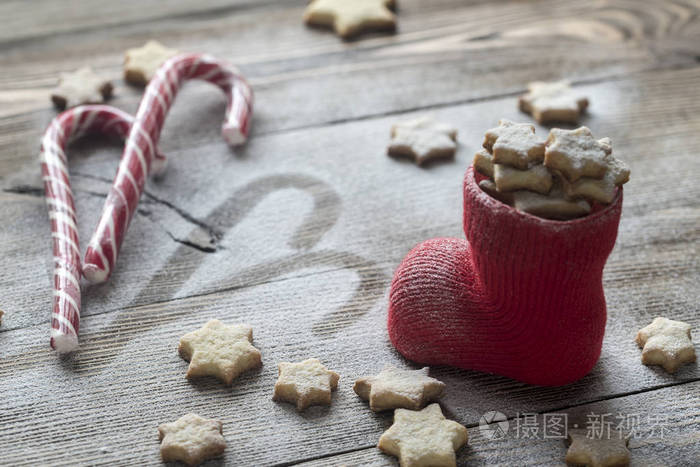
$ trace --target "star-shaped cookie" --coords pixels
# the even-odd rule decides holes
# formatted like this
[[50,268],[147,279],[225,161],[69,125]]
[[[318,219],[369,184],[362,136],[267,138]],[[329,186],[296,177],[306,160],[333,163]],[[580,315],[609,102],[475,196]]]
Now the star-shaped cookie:
[[517,123],[504,119],[500,119],[498,127],[490,129],[485,133],[483,147],[492,154],[494,163],[507,165],[524,170],[533,164],[541,162],[544,157],[545,143],[536,137],[534,125]]
[[646,365],[661,365],[668,373],[674,373],[681,365],[696,361],[696,353],[691,338],[691,326],[685,322],[671,320],[664,317],[657,317],[652,322],[637,333],[636,340],[637,344],[642,348],[642,362]]
[[588,99],[577,95],[572,89],[569,81],[560,81],[556,82],[533,82],[528,85],[529,92],[519,98],[519,106],[520,110],[533,116],[536,121],[541,124],[553,122],[563,122],[576,123],[589,104]]
[[630,173],[629,167],[622,161],[609,154],[605,159],[607,166],[606,172],[602,179],[598,179],[587,177],[583,177],[572,183],[568,183],[565,177],[561,178],[563,182],[566,195],[571,198],[584,198],[597,201],[601,203],[608,204],[613,200],[617,187],[629,181]]
[[214,376],[228,385],[232,384],[233,379],[246,370],[256,368],[261,365],[261,354],[252,344],[252,327],[245,325],[226,325],[218,320],[210,320],[203,328],[189,333],[181,337],[178,349],[181,356],[190,362],[186,376],[188,379],[203,376]]
[[492,197],[506,204],[511,206],[514,204],[513,193],[511,192],[502,192],[498,190],[495,184],[492,180],[488,179],[484,179],[479,182],[479,186],[484,192],[488,194]]
[[584,216],[590,213],[591,207],[587,201],[583,200],[570,200],[566,198],[560,186],[556,183],[547,195],[545,195],[527,190],[520,190],[512,192],[512,205],[517,210],[541,217],[546,219],[561,220],[568,220]]
[[328,370],[317,358],[311,358],[297,363],[280,362],[278,368],[279,376],[274,388],[273,400],[296,404],[297,410],[302,411],[312,405],[331,405],[331,392],[337,389],[339,377],[338,373]]
[[439,405],[434,403],[419,411],[414,411],[403,409],[396,409],[394,415],[394,424],[380,437],[378,448],[383,451],[399,458],[400,466],[405,467],[434,466],[456,466],[456,451],[466,444],[468,438],[467,429],[457,422],[445,419]]
[[102,103],[111,97],[113,89],[111,82],[99,76],[89,67],[84,67],[72,73],[62,73],[58,85],[51,93],[51,99],[56,107],[61,110],[84,104],[97,104]]
[[124,69],[124,79],[129,83],[141,86],[147,84],[153,77],[158,69],[165,61],[179,53],[177,50],[167,48],[158,42],[150,39],[144,46],[127,50],[125,54]]
[[396,15],[391,11],[395,6],[395,0],[312,0],[307,7],[304,14],[304,21],[309,25],[333,28],[338,35],[344,39],[349,39],[364,32],[373,31],[394,31],[396,27]]
[[207,460],[221,455],[227,446],[222,433],[222,421],[207,419],[191,413],[185,415],[174,422],[162,424],[158,427],[159,438],[161,442],[160,452],[163,462],[180,461],[192,466],[197,465]]
[[438,380],[428,376],[429,371],[428,367],[417,370],[402,370],[388,364],[380,373],[375,376],[361,377],[355,383],[353,389],[362,399],[369,401],[370,408],[374,411],[379,411],[398,408],[405,408],[413,410],[421,409],[426,403],[436,400],[444,390],[445,384]]
[[602,179],[608,169],[608,157],[611,153],[612,147],[608,138],[597,140],[593,137],[592,132],[586,126],[573,130],[567,130],[556,128],[552,129],[546,142],[544,165],[550,169],[559,171],[572,183],[583,177]]
[[480,173],[490,178],[493,178],[494,172],[493,156],[486,149],[482,148],[476,152],[473,161],[473,165],[475,169]]
[[524,170],[514,168],[507,165],[499,164],[494,164],[493,179],[498,190],[502,192],[521,190],[528,190],[543,194],[547,194],[550,190],[553,184],[553,178],[548,169],[541,164],[538,164]]
[[457,130],[452,126],[438,122],[432,117],[426,116],[393,125],[391,132],[392,139],[388,148],[388,154],[394,156],[406,156],[412,158],[419,166],[430,159],[453,157],[456,151]]
[[609,435],[601,438],[592,438],[587,436],[587,430],[568,430],[568,438],[571,444],[568,449],[565,460],[567,463],[592,467],[601,467],[624,466],[628,465],[630,460],[630,453],[627,447],[629,441],[628,437],[622,436],[619,432],[612,430]]

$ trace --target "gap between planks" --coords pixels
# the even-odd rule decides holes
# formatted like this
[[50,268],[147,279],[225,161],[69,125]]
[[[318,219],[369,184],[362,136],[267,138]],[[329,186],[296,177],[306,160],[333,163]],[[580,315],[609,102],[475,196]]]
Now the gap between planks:
[[[665,384],[619,394],[615,394],[598,398],[594,398],[588,401],[583,401],[572,405],[550,408],[534,412],[540,415],[547,413],[556,413],[575,408],[610,400],[623,399],[630,396],[657,391],[659,390],[700,382],[700,378],[695,378],[684,381]],[[282,463],[274,464],[274,467],[287,467],[303,463],[333,458],[342,455],[372,449],[378,449],[376,444],[371,444],[330,454],[324,454]],[[468,423],[463,425],[469,429],[478,427],[480,423]],[[505,420],[510,421],[514,420],[518,417],[512,416],[506,416]],[[395,458],[387,455],[387,461],[391,462]]]

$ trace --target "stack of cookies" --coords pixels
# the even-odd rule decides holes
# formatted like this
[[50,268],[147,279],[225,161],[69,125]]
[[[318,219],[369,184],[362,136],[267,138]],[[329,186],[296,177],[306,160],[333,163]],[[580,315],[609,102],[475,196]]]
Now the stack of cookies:
[[487,177],[478,184],[484,192],[520,211],[549,219],[566,220],[588,215],[594,203],[609,204],[615,196],[617,188],[628,181],[630,172],[626,164],[612,157],[612,146],[609,138],[596,140],[588,128],[582,127],[575,130],[552,129],[546,142],[536,138],[534,125],[515,123],[504,119],[499,122],[499,126],[486,132],[482,149],[475,155],[473,164],[476,170]]

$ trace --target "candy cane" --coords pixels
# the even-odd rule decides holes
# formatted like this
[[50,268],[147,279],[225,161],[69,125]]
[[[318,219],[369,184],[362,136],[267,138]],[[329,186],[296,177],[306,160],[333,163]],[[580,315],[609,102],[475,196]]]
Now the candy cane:
[[247,138],[253,98],[252,90],[236,69],[207,55],[187,54],[171,58],[161,66],[147,87],[126,142],[123,156],[111,190],[107,198],[96,230],[89,244],[84,258],[83,275],[93,283],[103,282],[109,277],[116,261],[121,244],[142,192],[153,161],[155,145],[158,141],[165,118],[184,80],[197,79],[208,81],[220,87],[226,95],[228,100],[225,120],[222,130],[223,137],[231,145],[243,144]]
[[[68,352],[77,348],[81,301],[80,284],[80,253],[73,194],[71,189],[65,148],[71,142],[88,133],[99,133],[105,135],[116,135],[123,140],[131,128],[133,117],[126,113],[108,106],[91,105],[78,107],[61,113],[51,122],[42,139],[40,157],[46,199],[51,225],[54,262],[53,288],[53,304],[51,326],[51,346],[60,352]],[[162,169],[165,165],[165,157],[156,153],[157,168]]]

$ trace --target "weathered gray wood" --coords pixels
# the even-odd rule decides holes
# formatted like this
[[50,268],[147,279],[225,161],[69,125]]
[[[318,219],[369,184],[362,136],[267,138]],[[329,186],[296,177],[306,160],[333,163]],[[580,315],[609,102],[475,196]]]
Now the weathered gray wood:
[[[331,454],[373,444],[389,422],[390,415],[373,415],[351,389],[355,377],[376,371],[386,362],[405,365],[389,345],[384,331],[384,304],[358,303],[372,310],[338,336],[315,336],[311,329],[328,310],[338,307],[352,293],[342,287],[353,280],[352,274],[340,271],[315,277],[313,281],[302,277],[227,293],[177,300],[164,307],[157,304],[84,319],[83,351],[59,365],[48,349],[37,349],[34,344],[46,334],[43,326],[4,334],[0,347],[4,362],[0,366],[0,390],[4,393],[2,434],[18,457],[31,449],[52,464],[66,458],[62,451],[77,452],[77,459],[86,462],[97,457],[101,446],[109,447],[105,462],[125,455],[124,462],[156,462],[155,426],[188,411],[223,418],[230,430],[228,463],[247,465],[276,463]],[[698,379],[697,365],[685,366],[675,377],[641,365],[632,334],[611,328],[605,342],[602,359],[591,374],[567,388],[539,388],[488,375],[445,368],[434,368],[432,374],[447,383],[448,389],[442,401],[446,411],[458,421],[474,425],[485,410],[496,409],[512,417],[519,412],[550,411],[611,395]],[[177,337],[214,317],[233,322],[248,322],[255,328],[255,344],[263,353],[264,369],[244,376],[229,390],[213,379],[190,383],[184,377],[186,364],[176,353]],[[296,360],[315,355],[342,375],[340,388],[330,408],[314,408],[300,417],[292,407],[274,403],[269,399],[276,376],[276,362],[283,360]],[[27,420],[42,420],[27,429]],[[117,358],[105,358],[118,349]],[[110,326],[118,321],[118,333]]]
[[[461,235],[461,178],[472,154],[479,145],[484,131],[502,117],[524,120],[511,97],[439,110],[436,115],[459,126],[461,146],[455,163],[438,164],[425,170],[384,156],[389,128],[396,116],[256,138],[241,152],[232,154],[219,139],[197,148],[170,152],[171,165],[164,179],[149,182],[149,194],[180,209],[181,213],[147,196],[129,233],[113,279],[106,285],[87,289],[84,315],[218,290],[222,279],[237,287],[277,278],[274,262],[310,250],[329,250],[314,267],[319,271],[374,262],[386,265],[385,286],[398,260],[415,244],[434,235]],[[683,96],[680,91],[700,85],[700,69],[652,73],[633,79],[582,86],[592,99],[592,114],[587,121],[596,134],[612,136],[617,154],[631,164],[634,176],[626,188],[625,212],[617,247],[606,268],[613,285],[618,281],[628,296],[633,289],[644,295],[667,294],[666,289],[653,287],[662,283],[675,291],[688,289],[687,307],[694,303],[694,291],[685,284],[697,277],[697,241],[700,230],[696,200],[700,194],[695,180],[699,165],[694,149],[698,143],[698,134],[687,131],[696,125],[700,104]],[[9,218],[25,220],[0,226],[2,254],[21,251],[27,261],[21,271],[3,270],[0,275],[8,286],[8,313],[4,330],[46,321],[46,310],[41,304],[50,303],[48,237],[45,205],[39,196],[4,192]],[[72,170],[87,176],[75,176],[81,237],[84,243],[92,231],[103,200],[92,193],[106,193],[119,151],[104,148],[95,155],[76,150]],[[40,188],[39,173],[34,163],[27,163],[22,171],[9,175],[1,185],[12,192],[25,185]],[[211,247],[208,240],[213,237],[222,249],[212,255],[172,242],[171,235],[181,240],[193,239],[200,248]],[[181,112],[173,111],[170,134],[187,131],[191,124]],[[357,258],[349,262],[335,258],[341,252]],[[657,313],[669,297],[655,301]],[[39,277],[45,286],[37,287],[30,277]],[[239,271],[238,279],[231,279],[231,270]],[[686,132],[682,139],[667,136]],[[636,98],[641,88],[645,100]],[[258,266],[273,261],[272,268]]]
[[[0,101],[0,148],[9,151],[4,158],[19,162],[36,146],[28,145],[53,115],[47,95],[60,71],[72,70],[89,62],[100,71],[117,79],[121,76],[122,51],[155,37],[180,50],[206,51],[239,64],[257,90],[255,134],[412,109],[519,92],[529,80],[563,77],[579,80],[599,79],[657,67],[694,65],[697,51],[686,44],[696,42],[699,34],[691,22],[698,5],[652,1],[592,6],[553,1],[538,2],[535,6],[520,2],[471,4],[456,0],[447,0],[438,4],[414,0],[403,2],[401,9],[401,33],[344,45],[332,34],[303,28],[300,19],[303,5],[287,2],[277,8],[234,9],[211,17],[175,17],[124,25],[106,33],[101,27],[34,41],[30,45],[12,47],[0,59],[2,69]],[[198,104],[186,107],[211,124],[188,129],[188,140],[206,141],[216,136],[218,122],[209,106],[219,106],[219,100],[200,94],[190,100]],[[141,95],[118,80],[116,105],[133,112]],[[180,138],[164,139],[163,149],[169,151],[182,146]]]
[[30,41],[63,34],[127,26],[134,23],[152,22],[159,19],[176,17],[193,18],[235,13],[251,7],[268,7],[274,4],[278,5],[286,0],[267,1],[263,0],[210,0],[206,2],[192,2],[184,0],[167,1],[169,2],[122,0],[118,2],[97,4],[88,0],[72,1],[69,6],[60,2],[54,2],[50,0],[41,0],[33,2],[32,7],[28,9],[22,0],[13,0],[0,3],[0,17],[4,20],[0,38],[0,45],[23,45]]
[[[104,15],[66,10],[55,12],[56,22],[41,24],[18,3],[10,3],[17,20],[4,31],[24,30],[8,39],[0,33],[0,253],[1,308],[8,312],[0,329],[0,429],[3,461],[57,464],[131,463],[140,465],[158,463],[156,426],[189,410],[224,419],[228,444],[227,465],[264,465],[318,458],[320,463],[334,463],[336,453],[372,446],[390,423],[390,415],[372,415],[351,390],[352,380],[389,362],[406,365],[387,341],[385,327],[386,291],[395,266],[415,243],[433,236],[461,236],[461,178],[486,129],[502,117],[527,121],[516,109],[514,96],[528,80],[565,76],[576,79],[594,104],[585,122],[596,134],[612,136],[616,154],[633,166],[618,243],[604,272],[609,318],[602,359],[590,375],[567,388],[536,388],[491,375],[438,367],[432,373],[450,385],[442,404],[453,418],[473,426],[485,410],[498,409],[513,417],[517,412],[550,411],[610,398],[610,408],[640,407],[650,411],[675,395],[693,441],[697,439],[697,365],[688,365],[674,376],[641,365],[633,337],[637,329],[662,313],[698,327],[700,210],[698,203],[700,100],[697,2],[613,2],[591,5],[552,1],[526,2],[401,1],[400,33],[344,44],[331,34],[302,27],[300,2],[243,2],[172,3],[141,18],[130,4]],[[192,83],[178,98],[160,144],[172,161],[166,177],[150,182],[110,283],[85,290],[80,352],[61,362],[47,347],[50,294],[49,235],[36,158],[38,136],[54,114],[45,97],[58,71],[78,67],[91,56],[99,70],[119,77],[122,51],[153,36],[184,50],[205,50],[240,64],[258,91],[253,137],[244,150],[230,151],[217,136],[223,101],[208,85]],[[212,318],[251,323],[266,366],[225,389],[213,379],[189,384],[175,349],[179,336]],[[426,108],[459,127],[461,145],[456,160],[422,169],[384,156],[389,128],[396,119],[410,118],[413,108]],[[316,355],[343,377],[331,408],[316,408],[303,415],[269,400],[278,362]],[[71,169],[77,194],[81,239],[88,240],[121,152],[101,142],[87,141],[71,152]],[[499,462],[504,451],[539,464],[555,459],[549,446],[510,443],[503,446],[481,444],[466,453],[468,462]],[[667,443],[637,445],[656,462],[692,459],[698,448],[680,439],[676,457],[661,457]],[[114,104],[133,112],[140,92],[120,85]],[[337,458],[339,463],[376,459],[373,449]]]
[[[593,414],[592,421],[611,422],[613,430],[617,424],[633,420],[632,424],[637,428],[629,441],[630,466],[687,466],[700,464],[700,454],[697,448],[700,417],[697,401],[700,396],[700,382],[677,387],[673,387],[575,407],[570,409],[553,411],[552,414],[566,414],[570,427],[577,423],[583,429],[587,429],[588,415]],[[516,431],[518,421],[510,419],[506,438],[494,440],[484,435],[478,427],[469,428],[469,445],[458,453],[458,465],[473,466],[522,466],[563,465],[568,444],[562,439],[543,439],[543,416],[539,415],[536,419],[539,430],[531,440]],[[391,466],[398,465],[394,458],[383,454],[377,449],[373,447],[335,456],[327,457],[299,464],[305,467],[312,467],[329,465],[364,466]],[[639,423],[634,423],[638,415]],[[599,416],[610,415],[603,419]]]

